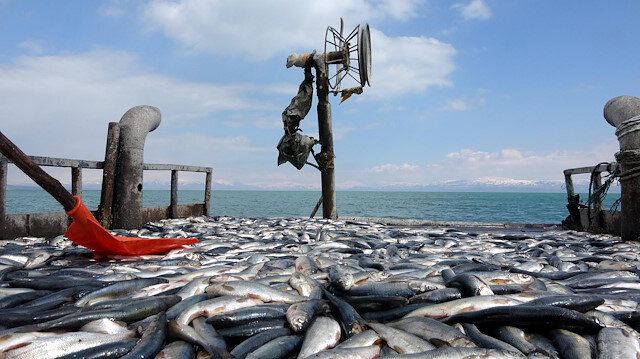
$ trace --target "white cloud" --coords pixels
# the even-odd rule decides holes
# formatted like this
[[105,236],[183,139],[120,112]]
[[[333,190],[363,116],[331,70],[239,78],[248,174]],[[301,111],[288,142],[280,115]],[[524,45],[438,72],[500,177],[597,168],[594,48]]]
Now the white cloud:
[[[242,170],[241,159],[257,155],[269,156],[272,152],[275,155],[275,149],[257,146],[244,136],[214,136],[197,133],[181,133],[159,134],[154,133],[146,140],[145,149],[145,163],[163,163],[184,164],[214,168],[214,182],[223,185],[231,185],[233,180],[226,177],[234,171]],[[144,176],[145,183],[155,181],[164,183],[169,181],[168,171],[145,171]],[[180,183],[204,183],[204,177],[203,173],[180,172]],[[70,183],[70,172],[68,168],[47,168],[48,172],[65,184]],[[12,184],[31,183],[29,179],[16,168],[10,168],[8,182]],[[85,171],[83,175],[83,183],[100,183],[102,179],[102,171]],[[100,143],[91,145],[104,151],[104,145]],[[81,155],[76,154],[72,158],[89,159]],[[218,175],[225,176],[225,179],[217,179]],[[100,161],[100,156],[92,158]],[[234,179],[248,177],[242,175]],[[49,145],[50,150],[56,147]]]
[[[181,46],[194,51],[226,56],[238,56],[253,60],[263,60],[281,55],[283,61],[289,53],[309,51],[313,49],[323,50],[323,38],[327,25],[338,26],[339,17],[348,14],[350,18],[365,21],[389,18],[401,20],[413,17],[422,1],[413,0],[391,1],[340,0],[299,2],[293,0],[276,2],[219,0],[215,1],[197,0],[169,1],[165,0],[154,0],[143,8],[143,20],[149,30],[161,32]],[[456,52],[453,46],[427,36],[408,36],[390,37],[372,27],[372,88],[365,90],[376,98],[399,95],[424,90],[430,86],[451,86],[450,76],[454,69],[453,58]],[[344,24],[347,33],[353,28],[354,24]],[[350,87],[348,80],[343,87]]]
[[411,0],[383,0],[378,3],[378,12],[382,15],[387,15],[397,20],[405,20],[408,18],[414,17],[416,14],[416,8],[421,5],[421,1]]
[[400,173],[413,172],[417,171],[421,167],[407,163],[399,164],[387,163],[382,165],[371,167],[370,171],[377,173]]
[[125,11],[121,8],[111,5],[102,5],[98,10],[100,15],[104,17],[111,18],[118,18],[122,17],[125,13]]
[[[134,56],[126,52],[98,49],[86,53],[39,56],[23,56],[10,63],[0,65],[0,111],[3,115],[0,124],[3,132],[28,154],[95,160],[103,159],[107,122],[118,121],[129,108],[143,103],[160,107],[162,114],[162,124],[147,141],[146,161],[164,163],[168,161],[198,165],[212,165],[212,160],[222,163],[239,151],[257,151],[247,137],[232,135],[211,135],[205,132],[192,135],[201,128],[199,121],[224,123],[225,119],[217,117],[220,111],[247,111],[258,113],[271,106],[250,98],[252,93],[260,88],[255,85],[225,85],[185,81],[145,70]],[[22,182],[16,171],[11,171],[10,183]],[[65,179],[68,170],[61,172]]]
[[456,98],[447,102],[447,104],[446,109],[450,110],[459,111],[466,111],[468,110],[470,106],[464,99],[460,98]]
[[217,179],[213,180],[213,183],[216,184],[223,186],[232,186],[234,183],[231,181],[226,180],[221,178],[222,179]]
[[504,177],[481,177],[473,180],[472,183],[499,186],[517,186],[524,187],[533,186],[539,181],[532,180],[528,180],[516,179]]
[[524,158],[523,154],[517,149],[504,149],[500,151],[494,152],[475,151],[468,149],[462,149],[462,150],[450,153],[446,155],[446,159],[461,161],[469,163],[482,163],[487,162],[502,163],[506,163],[510,161],[519,161]]
[[[388,163],[364,169],[336,167],[336,176],[340,181],[358,182],[360,187],[432,189],[453,188],[463,186],[470,188],[477,186],[505,186],[527,188],[541,185],[554,187],[559,190],[564,182],[563,169],[594,165],[601,162],[614,160],[613,155],[617,150],[617,140],[611,139],[591,148],[569,151],[529,152],[514,148],[507,148],[495,151],[484,151],[464,149],[446,154],[439,160],[416,164],[406,163]],[[574,178],[576,184],[588,179],[588,174]]]
[[135,11],[137,4],[136,0],[104,0],[98,8],[98,14],[106,18],[121,18],[128,13]]
[[333,127],[333,132],[334,140],[337,141],[343,140],[348,134],[353,132],[357,130],[363,130],[363,128],[358,128],[354,126],[347,125],[341,122],[337,122],[332,125]]
[[44,50],[44,48],[41,42],[36,40],[26,40],[19,43],[18,47],[26,50],[32,54],[36,54],[34,55],[41,54]]
[[448,101],[446,105],[444,106],[444,110],[457,111],[468,111],[485,105],[486,101],[486,97],[487,91],[484,89],[479,89],[475,95],[462,97],[454,98]]
[[371,29],[372,43],[372,73],[371,88],[366,88],[365,93],[370,93],[377,97],[395,96],[410,93],[419,92],[434,86],[439,87],[452,85],[450,77],[455,68],[453,59],[456,51],[450,44],[444,43],[434,38],[421,36],[417,37],[402,36],[398,37],[390,37],[375,29]]
[[163,127],[193,119],[207,119],[219,110],[250,109],[262,109],[265,105],[246,98],[244,92],[248,86],[236,86],[189,82],[146,71],[138,65],[137,59],[129,53],[102,49],[97,49],[86,53],[44,56],[26,56],[18,58],[14,63],[0,65],[0,111],[3,115],[2,127],[6,134],[13,136],[17,143],[23,143],[27,152],[67,157],[98,158],[103,154],[104,137],[108,121],[118,121],[124,112],[135,105],[144,104],[155,105],[161,109],[163,117]]
[[[192,50],[225,55],[239,55],[258,60],[269,58],[277,54],[285,54],[321,48],[323,36],[328,25],[339,26],[339,18],[343,16],[364,21],[387,18],[404,19],[414,14],[420,2],[411,0],[372,2],[361,0],[319,0],[302,2],[294,0],[277,1],[193,0],[174,1],[156,0],[147,4],[143,10],[143,18],[149,30],[161,32],[182,46]],[[350,31],[354,24],[346,24],[345,31]]]
[[251,127],[261,129],[282,129],[283,125],[282,120],[278,113],[273,113],[268,115],[256,114],[244,114],[236,116],[231,116],[222,121],[223,125],[229,128],[236,128]]
[[189,164],[206,166],[210,166],[217,163],[229,163],[250,153],[264,153],[275,152],[275,145],[268,148],[256,146],[246,136],[213,136],[205,134],[188,132],[190,133],[174,133],[163,136],[155,136],[152,141],[148,141],[145,146],[145,160],[152,162],[160,162],[183,163],[189,158]]
[[614,139],[589,149],[570,151],[555,151],[543,153],[537,152],[526,152],[513,148],[507,148],[497,151],[480,151],[468,149],[464,149],[447,154],[443,160],[428,165],[426,170],[442,174],[442,179],[469,179],[502,177],[507,178],[516,178],[524,180],[555,180],[564,178],[562,172],[565,169],[586,166],[593,166],[600,162],[614,161],[613,155],[617,150],[617,143]]
[[487,5],[484,0],[471,0],[468,4],[458,3],[452,6],[459,12],[463,19],[468,20],[488,20],[492,15],[491,9]]

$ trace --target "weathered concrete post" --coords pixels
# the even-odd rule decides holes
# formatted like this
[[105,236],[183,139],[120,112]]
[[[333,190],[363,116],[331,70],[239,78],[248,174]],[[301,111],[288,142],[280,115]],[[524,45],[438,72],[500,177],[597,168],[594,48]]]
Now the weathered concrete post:
[[103,164],[103,177],[101,191],[101,197],[98,210],[101,224],[106,228],[112,228],[112,214],[114,193],[115,181],[115,174],[117,163],[118,143],[120,130],[118,122],[109,122],[107,136],[105,151],[105,156]]
[[621,175],[619,179],[621,187],[621,236],[623,240],[640,240],[640,172],[630,172],[628,171],[640,169],[640,99],[632,96],[619,96],[608,101],[604,108],[604,116],[607,122],[616,128],[616,134],[619,140],[620,152],[616,153],[616,159],[620,167]]
[[119,121],[120,133],[118,148],[118,155],[115,179],[115,191],[113,213],[113,228],[131,229],[140,227],[142,218],[143,160],[144,147],[146,135],[160,126],[161,116],[159,109],[151,106],[136,106],[127,111]]
[[177,209],[178,205],[178,171],[172,169],[171,173],[170,196],[170,218],[174,219],[178,217],[178,213]]
[[81,195],[82,193],[82,169],[79,167],[73,167],[71,168],[72,188],[71,193],[74,195]]
[[6,210],[5,206],[6,200],[7,175],[7,167],[8,161],[0,154],[0,240],[4,239],[6,214]]
[[206,172],[205,183],[205,190],[203,207],[203,215],[205,216],[209,216],[211,212],[210,205],[211,207],[211,192],[212,174],[212,170],[210,170]]

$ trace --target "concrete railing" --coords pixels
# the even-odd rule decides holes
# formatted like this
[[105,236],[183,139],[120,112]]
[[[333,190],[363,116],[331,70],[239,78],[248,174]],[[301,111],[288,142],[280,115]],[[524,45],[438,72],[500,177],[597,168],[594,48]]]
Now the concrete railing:
[[[142,163],[145,136],[160,124],[160,113],[157,108],[149,106],[138,106],[127,111],[119,123],[113,122],[109,123],[104,161],[93,161],[35,156],[30,156],[33,161],[40,166],[51,167],[65,167],[71,169],[71,191],[75,196],[82,193],[82,169],[94,169],[103,171],[103,177],[99,207],[93,213],[105,228],[136,228],[146,222],[169,218],[180,218],[201,215],[209,215],[211,196],[212,167],[205,167],[171,164],[152,164]],[[8,239],[23,236],[51,236],[63,233],[69,224],[69,218],[63,211],[57,212],[19,214],[6,214],[7,175],[9,160],[0,155],[0,239]],[[171,171],[170,203],[167,207],[142,208],[142,172],[146,171]],[[202,203],[178,205],[178,172],[200,172],[206,174],[204,189],[204,199]],[[138,131],[131,131],[137,127],[138,120],[142,129]],[[153,121],[152,125],[146,125],[150,117]]]
[[[169,205],[165,207],[147,208],[142,208],[142,217],[143,223],[168,218],[177,218],[202,215],[209,215],[209,208],[211,204],[211,180],[213,172],[212,167],[203,167],[167,164],[156,164],[144,163],[142,169],[152,171],[171,171],[171,193]],[[49,236],[58,235],[64,232],[69,224],[69,219],[63,211],[19,214],[6,214],[6,208],[7,178],[9,159],[0,156],[0,239],[8,239],[25,236]],[[71,169],[71,191],[74,195],[82,193],[82,169],[102,170],[105,162],[80,160],[61,158],[30,156],[33,161],[40,166],[47,167],[66,167]],[[204,172],[206,176],[204,188],[204,199],[203,203],[178,204],[178,172]],[[105,206],[101,200],[98,210],[92,211],[98,220],[102,220],[102,211],[111,212],[112,208]],[[111,224],[102,222],[108,228],[112,228]]]
[[[169,164],[143,164],[143,170],[154,170],[171,171],[171,188],[170,203],[167,207],[147,208],[141,208],[142,220],[146,222],[169,218],[177,218],[200,215],[209,215],[211,192],[212,168]],[[9,239],[24,236],[49,236],[61,234],[65,231],[70,222],[64,211],[20,214],[6,214],[6,199],[8,166],[11,162],[4,157],[0,156],[0,239]],[[71,169],[71,191],[75,196],[82,193],[82,169],[89,169],[102,170],[105,162],[35,156],[29,156],[35,163],[44,167],[65,167]],[[178,174],[180,172],[205,172],[204,202],[178,205]],[[105,227],[112,228],[111,223],[104,223],[102,213],[113,211],[110,207],[101,201],[98,210],[92,211]]]

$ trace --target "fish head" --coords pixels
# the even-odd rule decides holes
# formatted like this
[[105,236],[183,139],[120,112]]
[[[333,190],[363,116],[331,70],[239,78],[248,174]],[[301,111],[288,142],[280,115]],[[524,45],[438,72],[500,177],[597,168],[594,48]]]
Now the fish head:
[[289,320],[289,323],[294,331],[296,332],[300,332],[304,330],[308,326],[309,322],[307,317],[301,314],[292,314]]

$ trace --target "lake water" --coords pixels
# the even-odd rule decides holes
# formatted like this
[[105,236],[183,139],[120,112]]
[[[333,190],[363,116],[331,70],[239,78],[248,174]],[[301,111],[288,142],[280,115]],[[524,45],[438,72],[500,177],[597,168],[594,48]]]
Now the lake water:
[[[452,192],[395,192],[361,191],[337,191],[337,206],[339,216],[357,216],[403,218],[445,221],[463,221],[521,223],[560,223],[567,215],[565,193],[508,193]],[[223,215],[245,217],[293,217],[308,216],[320,196],[320,192],[308,191],[231,191],[213,190],[212,195],[212,216]],[[26,213],[63,210],[61,206],[42,190],[7,190],[7,213]],[[144,207],[165,206],[169,204],[170,192],[166,190],[144,190]],[[178,196],[180,204],[203,202],[204,192],[195,190],[180,190]],[[97,209],[101,191],[85,190],[83,194],[83,199],[90,209]],[[610,194],[604,204],[609,207],[619,194]],[[583,194],[580,198],[588,197]]]

